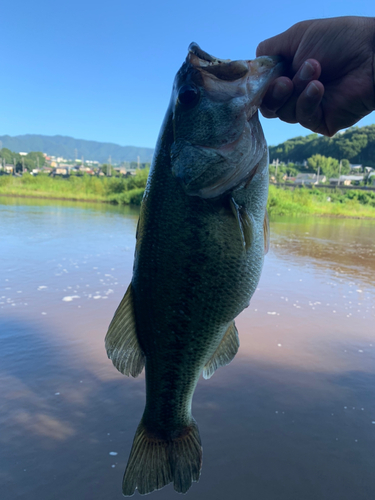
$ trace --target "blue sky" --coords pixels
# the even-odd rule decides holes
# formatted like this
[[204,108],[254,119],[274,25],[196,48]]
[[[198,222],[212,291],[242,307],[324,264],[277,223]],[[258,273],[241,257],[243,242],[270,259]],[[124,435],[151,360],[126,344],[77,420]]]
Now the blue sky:
[[[258,43],[264,39],[282,32],[296,22],[306,19],[350,15],[374,16],[374,2],[365,0],[332,2],[320,0],[305,2],[293,0],[276,1],[210,0],[191,1],[165,0],[109,0],[105,2],[80,0],[36,0],[30,1],[4,0],[1,4],[1,27],[0,134],[16,135],[29,133],[68,135],[77,138],[118,143],[124,145],[154,147],[169,99],[174,76],[186,56],[189,43],[195,41],[206,51],[218,57],[234,59],[253,58]],[[279,120],[263,120],[262,123],[268,143],[273,145],[298,135],[306,135],[310,132],[298,125],[285,124]],[[361,121],[359,125],[375,124],[375,112]]]

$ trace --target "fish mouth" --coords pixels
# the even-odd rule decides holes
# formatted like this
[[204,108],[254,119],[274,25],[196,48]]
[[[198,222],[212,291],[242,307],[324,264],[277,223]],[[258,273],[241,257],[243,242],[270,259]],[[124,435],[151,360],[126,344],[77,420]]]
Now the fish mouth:
[[220,80],[229,81],[235,81],[245,76],[248,71],[248,67],[245,61],[237,60],[239,61],[232,61],[229,59],[220,59],[213,56],[202,50],[199,45],[194,42],[190,44],[188,51],[188,59],[191,64],[198,69],[202,69],[209,74],[213,75]]
[[206,90],[213,94],[217,92],[222,95],[225,91],[230,96],[238,95],[247,93],[250,96],[247,113],[246,112],[249,121],[259,107],[271,81],[281,75],[285,67],[283,60],[280,56],[264,56],[251,60],[237,60],[223,59],[215,57],[202,50],[197,43],[194,42],[189,45],[188,51],[187,62],[202,75],[203,83]]
[[228,62],[231,60],[226,60],[217,58],[209,54],[201,49],[197,43],[193,42],[189,45],[188,50],[188,52],[192,54],[197,56],[202,62],[204,61],[207,63],[211,63],[215,64],[224,62]]
[[[280,56],[265,56],[250,60],[233,60],[214,57],[201,49],[197,43],[193,42],[188,49],[187,62],[199,73],[204,89],[209,93],[213,100],[224,100],[239,97],[245,97],[243,111],[251,128],[253,119],[257,120],[257,111],[270,83],[281,74],[285,66]],[[218,148],[200,145],[205,150],[215,150],[224,154],[228,153],[235,149],[240,141],[243,134],[239,134],[233,141]]]

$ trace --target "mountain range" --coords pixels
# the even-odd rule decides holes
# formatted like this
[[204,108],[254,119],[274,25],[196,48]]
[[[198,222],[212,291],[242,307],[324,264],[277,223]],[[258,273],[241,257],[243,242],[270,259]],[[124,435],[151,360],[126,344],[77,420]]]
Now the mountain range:
[[[269,150],[271,163],[275,158],[285,162],[302,162],[313,155],[318,153],[325,156],[339,159],[347,159],[352,163],[359,163],[375,168],[375,124],[363,127],[352,127],[343,132],[337,134],[331,138],[313,134],[292,138],[276,146],[270,146]],[[116,144],[84,140],[65,136],[50,136],[30,134],[11,137],[7,135],[0,136],[0,146],[7,148],[15,152],[25,152],[40,151],[49,155],[74,160],[75,158],[87,160],[95,160],[101,163],[107,163],[110,155],[112,163],[120,163],[124,161],[137,161],[138,156],[141,163],[150,163],[154,152],[152,148],[129,146],[121,146]]]
[[121,146],[117,144],[77,139],[71,137],[58,135],[54,136],[50,136],[35,134],[28,134],[10,137],[9,135],[0,136],[1,146],[15,152],[25,152],[40,151],[49,155],[58,157],[62,157],[68,160],[81,159],[83,155],[84,160],[98,161],[102,163],[108,162],[110,155],[112,163],[120,163],[124,161],[137,161],[138,155],[140,163],[150,163],[154,150],[150,148],[130,146]]

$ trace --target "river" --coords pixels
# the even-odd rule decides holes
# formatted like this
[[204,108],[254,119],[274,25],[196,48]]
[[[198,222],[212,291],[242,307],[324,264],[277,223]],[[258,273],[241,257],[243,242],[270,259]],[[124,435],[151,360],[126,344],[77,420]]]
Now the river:
[[[279,218],[271,221],[271,249],[266,258],[261,281],[250,305],[236,321],[242,346],[234,361],[207,381],[200,380],[193,401],[193,412],[200,429],[204,453],[202,476],[186,495],[192,500],[258,499],[265,500],[373,500],[375,496],[375,221],[319,218]],[[138,209],[103,205],[0,198],[0,396],[0,483],[2,500],[120,500],[122,479],[133,437],[144,407],[144,375],[131,380],[118,373],[106,356],[103,339],[109,323],[131,277]],[[154,500],[180,498],[171,485],[153,494]]]

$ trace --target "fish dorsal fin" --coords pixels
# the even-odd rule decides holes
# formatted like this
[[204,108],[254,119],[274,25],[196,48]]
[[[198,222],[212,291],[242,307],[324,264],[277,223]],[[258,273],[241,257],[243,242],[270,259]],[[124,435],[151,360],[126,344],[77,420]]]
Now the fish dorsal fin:
[[235,216],[237,220],[243,243],[245,250],[248,250],[251,246],[253,240],[254,220],[252,215],[243,207],[237,204],[233,198],[230,198],[230,204],[232,211]]
[[108,357],[112,360],[113,365],[122,373],[128,376],[137,377],[141,372],[145,363],[145,357],[140,347],[137,337],[131,284],[130,284],[121,302],[116,311],[108,329],[105,339],[105,345]]
[[269,250],[270,244],[270,232],[269,219],[267,210],[266,210],[263,224],[264,240],[264,254],[267,254]]
[[237,329],[233,320],[233,322],[229,326],[224,336],[214,354],[212,357],[204,367],[203,376],[205,379],[209,379],[220,366],[224,366],[230,363],[235,356],[238,350],[239,346],[239,339]]

